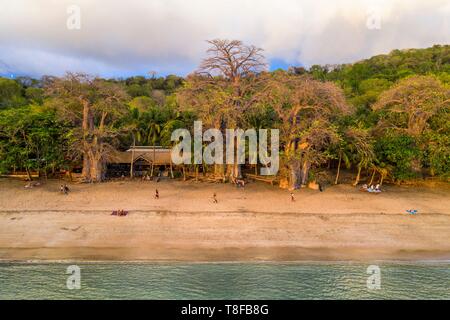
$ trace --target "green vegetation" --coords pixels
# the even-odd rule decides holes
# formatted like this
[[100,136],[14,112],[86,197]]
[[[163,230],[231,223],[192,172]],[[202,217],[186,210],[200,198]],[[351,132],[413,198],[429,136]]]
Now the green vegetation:
[[[47,77],[37,80],[25,77],[14,79],[0,78],[0,173],[23,171],[29,174],[33,171],[45,176],[63,170],[70,170],[75,166],[82,166],[84,179],[98,181],[104,180],[104,164],[113,149],[125,149],[132,145],[170,145],[170,134],[176,128],[192,128],[194,120],[201,119],[205,127],[224,128],[280,128],[281,157],[280,176],[292,187],[298,187],[327,169],[334,174],[333,183],[339,183],[344,168],[352,171],[355,185],[368,176],[367,182],[388,180],[396,182],[433,176],[450,179],[450,46],[436,46],[425,49],[398,50],[352,64],[304,67],[292,67],[287,71],[267,72],[261,49],[245,45],[238,41],[214,40],[198,72],[185,78],[172,75],[165,77],[133,77],[126,79],[97,79],[84,74],[68,74],[61,78]],[[242,168],[235,166],[216,166],[210,169],[215,175],[239,177]]]

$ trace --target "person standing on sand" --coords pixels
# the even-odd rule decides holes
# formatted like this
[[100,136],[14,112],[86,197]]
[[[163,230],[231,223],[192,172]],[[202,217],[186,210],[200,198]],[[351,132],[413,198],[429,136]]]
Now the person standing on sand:
[[66,195],[68,195],[69,191],[69,189],[67,185],[65,184],[63,185],[62,183],[60,186],[60,192]]
[[294,202],[295,201],[294,194],[292,191],[290,194],[291,198],[291,202]]
[[214,203],[218,203],[217,197],[215,192],[213,195],[213,201]]
[[157,188],[155,191],[155,196],[154,197],[155,199],[159,199],[159,192]]

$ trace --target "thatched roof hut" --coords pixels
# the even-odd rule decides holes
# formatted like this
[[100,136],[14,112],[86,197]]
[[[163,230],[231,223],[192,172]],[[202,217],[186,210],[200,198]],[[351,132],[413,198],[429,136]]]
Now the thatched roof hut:
[[159,165],[171,165],[171,149],[155,146],[157,147],[149,146],[137,146],[131,148],[124,152],[117,151],[110,154],[108,158],[108,164],[130,164],[140,160],[140,161],[144,160],[150,164]]

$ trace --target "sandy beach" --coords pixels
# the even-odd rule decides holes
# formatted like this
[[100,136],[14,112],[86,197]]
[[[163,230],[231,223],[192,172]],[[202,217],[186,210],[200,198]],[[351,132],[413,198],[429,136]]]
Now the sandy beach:
[[[238,189],[230,185],[174,181],[149,182],[125,181],[96,184],[69,184],[71,191],[68,196],[59,193],[59,182],[50,180],[38,187],[25,190],[23,181],[0,178],[0,260],[70,260],[219,261],[262,261],[395,260],[450,259],[450,187],[443,185],[438,188],[386,186],[384,192],[378,195],[361,192],[348,185],[333,186],[322,192],[304,189],[295,192],[296,201],[291,203],[288,191],[260,183],[251,183],[244,189]],[[128,209],[129,215],[125,217],[111,216],[111,210]],[[160,200],[152,198],[156,187],[160,193]],[[408,209],[419,210],[417,215],[407,214]],[[219,203],[213,203],[212,196],[215,191]]]

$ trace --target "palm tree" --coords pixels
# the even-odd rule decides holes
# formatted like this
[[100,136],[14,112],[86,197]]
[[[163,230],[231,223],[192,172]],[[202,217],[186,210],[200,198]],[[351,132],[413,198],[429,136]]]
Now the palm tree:
[[151,171],[151,176],[153,176],[154,165],[156,157],[156,143],[160,138],[161,127],[160,124],[155,121],[151,122],[148,127],[148,141],[151,141],[153,146],[153,161]]
[[[160,133],[160,140],[164,146],[173,146],[174,142],[172,141],[171,140],[171,135],[173,131],[177,129],[184,128],[185,126],[184,122],[182,120],[178,119],[174,119],[167,122],[166,122],[162,129]],[[173,172],[172,161],[170,164],[170,171],[172,179],[174,177]]]
[[353,186],[357,186],[359,182],[362,169],[370,166],[374,162],[375,158],[375,154],[373,149],[373,145],[368,131],[364,129],[358,128],[351,128],[345,133],[348,137],[349,141],[349,147],[350,151],[354,154],[353,161],[357,163],[357,169],[358,167],[357,175],[353,184]]
[[348,146],[346,142],[347,141],[342,141],[339,145],[339,151],[338,149],[339,156],[337,172],[334,184],[337,185],[339,180],[340,172],[342,162],[343,160],[348,170],[351,166],[350,155],[348,152]]

